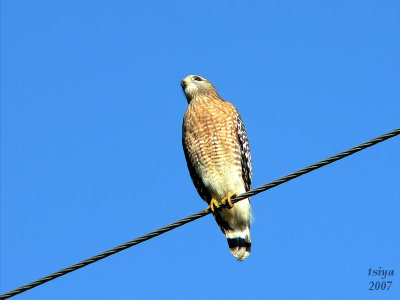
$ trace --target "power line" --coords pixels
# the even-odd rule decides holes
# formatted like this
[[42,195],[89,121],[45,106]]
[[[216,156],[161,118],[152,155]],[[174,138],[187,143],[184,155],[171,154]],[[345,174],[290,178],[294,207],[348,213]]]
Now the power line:
[[[0,295],[0,299],[6,299],[16,295],[71,272],[114,254],[155,237],[162,234],[207,215],[210,212],[201,211],[197,213],[161,228],[137,238],[115,247],[92,257],[48,275],[4,294]],[[392,131],[335,155],[306,167],[266,184],[242,194],[232,199],[232,203],[234,203],[272,188],[329,164],[379,143],[400,134],[400,128],[399,128]]]

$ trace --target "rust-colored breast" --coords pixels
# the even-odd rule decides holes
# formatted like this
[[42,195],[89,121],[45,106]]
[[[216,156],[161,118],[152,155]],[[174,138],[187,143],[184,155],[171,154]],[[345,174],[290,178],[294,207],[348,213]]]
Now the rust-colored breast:
[[240,145],[238,139],[237,112],[236,108],[230,103],[217,98],[211,98],[203,97],[197,98],[190,102],[184,117],[183,132],[183,141],[186,146],[189,159],[196,172],[212,195],[218,198],[222,198],[229,192],[243,192],[243,184]]

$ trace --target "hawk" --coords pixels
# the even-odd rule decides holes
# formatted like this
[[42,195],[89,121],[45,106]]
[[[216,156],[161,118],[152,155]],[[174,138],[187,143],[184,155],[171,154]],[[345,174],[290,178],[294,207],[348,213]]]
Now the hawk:
[[250,254],[251,247],[250,228],[251,210],[249,197],[232,205],[231,198],[250,190],[252,178],[252,168],[249,144],[247,134],[242,119],[236,108],[230,103],[221,98],[213,85],[206,79],[197,75],[189,75],[180,82],[188,102],[188,106],[183,119],[182,141],[185,157],[191,178],[201,198],[209,204],[207,210],[212,212],[218,225],[227,239],[231,253],[241,262]]

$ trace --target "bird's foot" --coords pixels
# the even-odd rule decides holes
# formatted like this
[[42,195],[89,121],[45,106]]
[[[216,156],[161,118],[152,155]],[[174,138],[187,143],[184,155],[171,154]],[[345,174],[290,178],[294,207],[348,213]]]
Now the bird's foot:
[[211,211],[213,214],[218,207],[219,209],[219,204],[217,200],[214,198],[212,198],[209,204],[209,205],[206,210],[207,213]]
[[231,201],[231,199],[232,197],[236,197],[236,194],[233,194],[229,192],[228,195],[221,200],[221,206],[223,206],[229,208],[229,209],[233,207],[233,205]]

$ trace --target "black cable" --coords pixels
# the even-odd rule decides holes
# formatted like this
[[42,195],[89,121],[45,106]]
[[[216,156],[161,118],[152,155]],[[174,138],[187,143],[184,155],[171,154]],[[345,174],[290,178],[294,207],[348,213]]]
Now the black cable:
[[[114,254],[157,236],[207,215],[210,212],[201,211],[197,213],[161,228],[125,243],[87,259],[63,269],[32,282],[13,290],[1,295],[0,294],[0,299],[6,299],[16,295],[71,272]],[[242,194],[232,199],[232,203],[234,203],[272,188],[317,169],[360,151],[388,139],[400,134],[400,127],[390,132],[368,141],[352,148],[294,172],[278,179]]]
[[330,157],[306,167],[266,184],[237,196],[234,200],[232,198],[232,203],[236,203],[236,202],[272,188],[286,182],[310,172],[334,162],[348,156],[372,146],[388,139],[396,136],[400,134],[400,128],[399,128],[375,138]]

